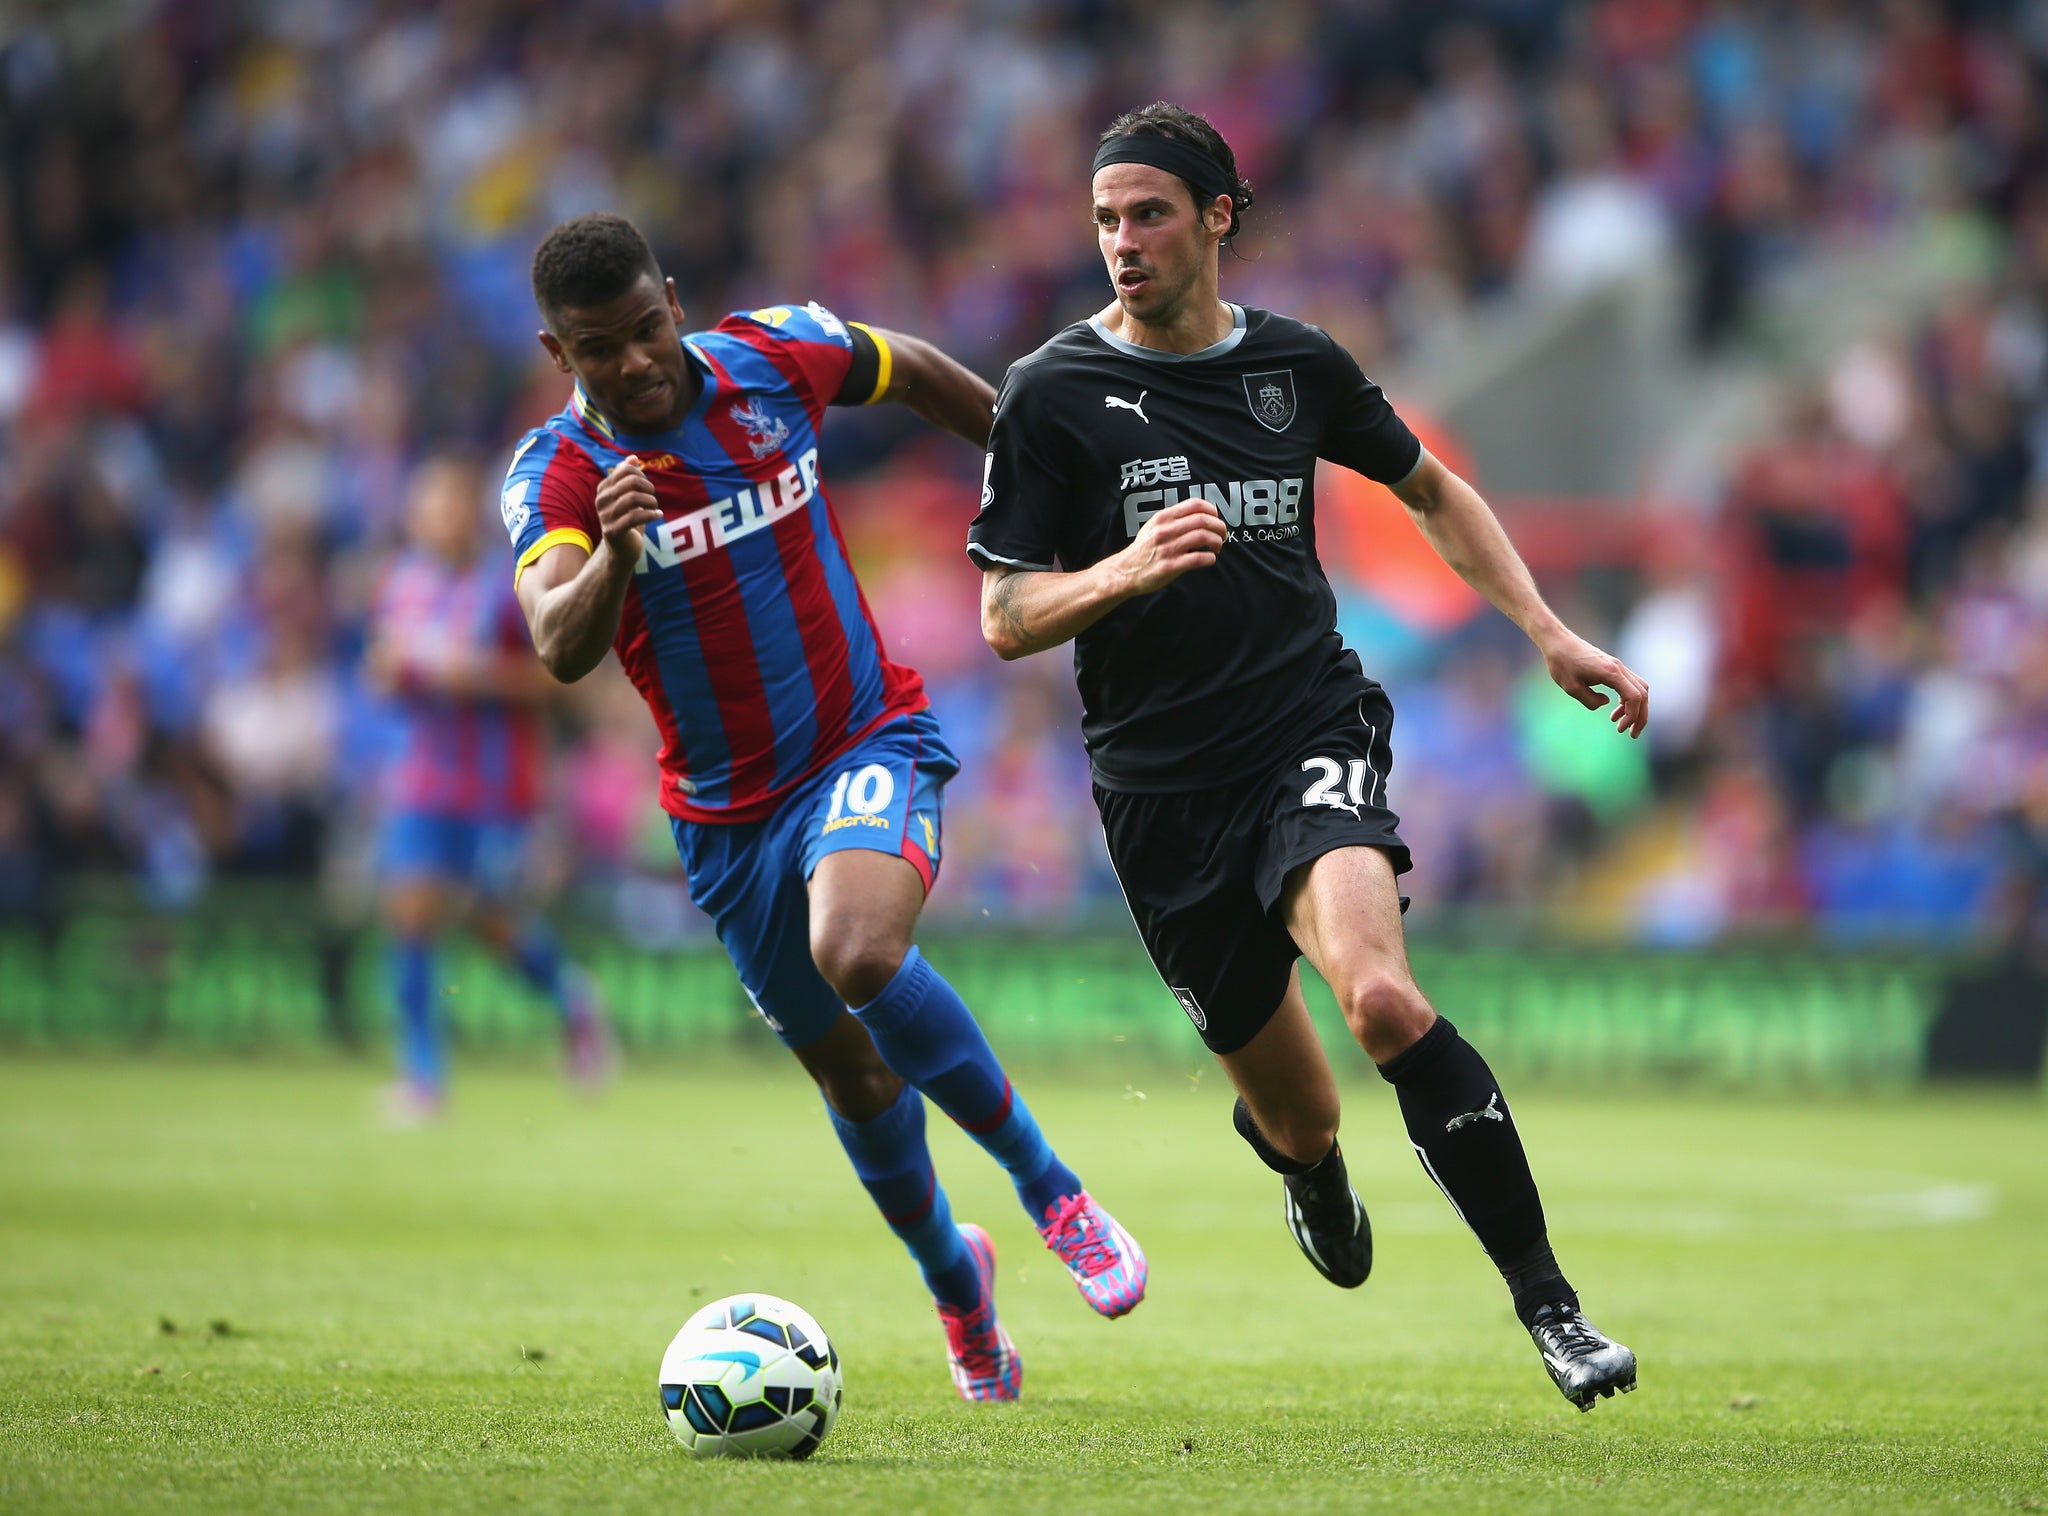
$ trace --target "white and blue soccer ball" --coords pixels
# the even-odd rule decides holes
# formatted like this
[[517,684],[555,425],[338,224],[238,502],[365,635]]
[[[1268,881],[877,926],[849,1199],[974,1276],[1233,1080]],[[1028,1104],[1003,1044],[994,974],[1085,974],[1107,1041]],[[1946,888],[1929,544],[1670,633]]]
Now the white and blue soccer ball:
[[711,1302],[692,1315],[669,1345],[660,1368],[660,1395],[665,1417],[675,1438],[696,1457],[808,1457],[831,1431],[841,1407],[842,1385],[839,1357],[815,1319],[791,1302],[767,1294],[742,1294]]

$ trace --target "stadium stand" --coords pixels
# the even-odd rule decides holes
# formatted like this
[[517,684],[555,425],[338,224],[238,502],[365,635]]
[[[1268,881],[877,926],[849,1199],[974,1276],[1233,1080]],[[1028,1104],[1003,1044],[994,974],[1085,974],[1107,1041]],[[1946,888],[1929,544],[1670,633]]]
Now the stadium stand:
[[[1683,544],[1661,534],[1549,587],[1646,673],[1658,695],[1648,751],[1585,760],[1578,726],[1486,616],[1418,626],[1338,565],[1346,628],[1384,657],[1402,717],[1393,795],[1419,855],[1417,926],[1454,912],[1544,912],[1642,943],[1697,944],[1764,931],[1850,943],[2048,939],[2048,516],[2037,459],[2048,442],[2048,144],[2035,83],[2048,59],[2039,15],[2011,4],[1404,3],[915,5],[856,0],[730,6],[480,1],[444,7],[167,0],[121,7],[29,7],[0,33],[0,911],[46,928],[67,883],[123,875],[164,908],[191,907],[223,878],[322,880],[345,898],[385,719],[359,678],[362,614],[412,464],[432,446],[494,454],[561,397],[536,348],[524,267],[538,233],[562,215],[611,206],[647,225],[696,317],[792,294],[929,336],[990,375],[1101,297],[1078,194],[1092,128],[1169,80],[1233,138],[1261,202],[1225,292],[1323,322],[1373,368],[1400,364],[1432,329],[1674,257],[1689,271],[1687,328],[1703,352],[1758,350],[1757,293],[1782,271],[1902,230],[1975,239],[1994,271],[1899,331],[1878,326],[1815,373],[1786,373],[1776,432],[1729,461],[1719,505]],[[837,419],[838,497],[889,636],[927,675],[962,758],[941,914],[1071,928],[1121,915],[1089,808],[1067,684],[1056,667],[999,668],[974,635],[974,578],[959,552],[976,471],[888,418]],[[552,868],[650,940],[698,932],[649,806],[589,778],[646,768],[644,735],[613,689],[564,706]]]

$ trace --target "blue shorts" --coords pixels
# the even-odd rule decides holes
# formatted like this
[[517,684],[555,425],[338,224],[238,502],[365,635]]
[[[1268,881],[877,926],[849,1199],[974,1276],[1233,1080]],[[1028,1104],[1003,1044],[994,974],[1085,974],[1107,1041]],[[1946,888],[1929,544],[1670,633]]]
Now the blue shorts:
[[524,820],[485,820],[412,809],[399,809],[386,814],[378,844],[379,872],[387,882],[423,880],[467,885],[489,900],[504,900],[516,894],[521,881],[529,825]]
[[771,816],[755,823],[720,824],[671,821],[694,901],[710,918],[756,1009],[789,1047],[803,1047],[826,1034],[845,1005],[815,967],[809,947],[808,880],[824,855],[841,850],[875,851],[903,857],[917,869],[929,891],[939,866],[942,789],[960,768],[930,712],[919,712],[885,724],[789,795]]

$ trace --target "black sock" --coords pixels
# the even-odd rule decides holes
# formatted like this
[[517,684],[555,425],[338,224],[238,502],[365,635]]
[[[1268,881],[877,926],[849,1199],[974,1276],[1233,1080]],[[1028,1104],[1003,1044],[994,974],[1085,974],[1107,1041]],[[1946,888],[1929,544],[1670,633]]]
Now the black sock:
[[1511,1292],[1516,1313],[1525,1325],[1532,1324],[1535,1313],[1544,1306],[1565,1303],[1578,1310],[1578,1298],[1562,1274],[1546,1239],[1534,1244],[1519,1256],[1494,1259]]
[[1342,1162],[1337,1143],[1333,1140],[1330,1150],[1320,1159],[1312,1163],[1294,1159],[1274,1146],[1257,1125],[1244,1099],[1239,1096],[1233,1111],[1233,1125],[1265,1165],[1276,1172],[1291,1177],[1309,1174],[1334,1158]]
[[1500,1269],[1514,1297],[1516,1312],[1526,1325],[1540,1305],[1574,1298],[1549,1249],[1541,1201],[1513,1120],[1490,1068],[1447,1019],[1440,1017],[1415,1044],[1379,1068],[1383,1078],[1394,1085],[1409,1136],[1424,1167]]

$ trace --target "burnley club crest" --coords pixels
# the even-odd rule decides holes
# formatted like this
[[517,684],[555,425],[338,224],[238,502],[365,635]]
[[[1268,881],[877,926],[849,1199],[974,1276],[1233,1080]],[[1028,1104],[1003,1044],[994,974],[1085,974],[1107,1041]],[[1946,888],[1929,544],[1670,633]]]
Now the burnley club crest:
[[1294,419],[1297,407],[1292,369],[1245,375],[1243,380],[1249,406],[1254,417],[1264,426],[1276,433],[1285,431]]

